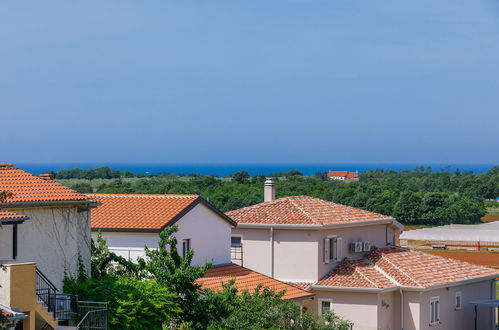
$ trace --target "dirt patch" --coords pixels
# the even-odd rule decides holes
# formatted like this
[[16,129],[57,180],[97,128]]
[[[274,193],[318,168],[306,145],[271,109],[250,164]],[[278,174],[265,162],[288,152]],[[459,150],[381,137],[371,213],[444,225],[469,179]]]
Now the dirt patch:
[[478,252],[456,251],[433,251],[424,250],[423,252],[435,255],[453,259],[459,260],[478,265],[486,266],[499,267],[499,253],[493,252]]
[[499,214],[486,214],[485,216],[481,218],[481,221],[484,222],[492,222],[499,221]]

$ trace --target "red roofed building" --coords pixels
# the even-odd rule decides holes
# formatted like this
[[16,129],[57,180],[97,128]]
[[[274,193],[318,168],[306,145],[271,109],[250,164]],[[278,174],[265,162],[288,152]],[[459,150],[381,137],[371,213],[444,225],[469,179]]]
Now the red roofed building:
[[[276,196],[272,180],[266,180],[265,189],[266,202],[232,211],[226,213],[239,224],[232,230],[233,240],[236,244],[240,254],[233,254],[233,262],[315,294],[314,300],[305,302],[304,307],[319,315],[330,309],[344,318],[353,321],[355,329],[472,329],[474,317],[472,301],[495,298],[495,280],[499,275],[499,271],[401,248],[395,246],[397,235],[403,227],[392,217],[306,196],[296,196],[274,199],[267,196]],[[491,329],[494,322],[490,308],[478,311],[479,329]]]
[[329,171],[328,173],[328,177],[329,179],[340,180],[358,180],[358,174],[357,172],[341,171]]
[[90,268],[90,210],[95,204],[91,199],[54,181],[53,175],[35,176],[9,164],[0,164],[0,263],[5,267],[0,267],[0,312],[7,316],[13,322],[18,322],[16,329],[57,329],[59,322],[67,322],[67,318],[57,313],[56,306],[64,306],[66,314],[77,315],[78,304],[68,304],[69,295],[61,295],[64,275],[77,276],[81,262],[89,274]]

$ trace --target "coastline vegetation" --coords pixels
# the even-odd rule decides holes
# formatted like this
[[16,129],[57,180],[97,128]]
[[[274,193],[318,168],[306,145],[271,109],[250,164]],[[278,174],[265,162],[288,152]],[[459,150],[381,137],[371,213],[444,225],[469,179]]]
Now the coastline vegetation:
[[[359,175],[359,181],[340,181],[327,179],[327,172],[320,172],[310,176],[303,176],[298,170],[270,175],[276,179],[277,198],[295,195],[306,195],[395,217],[400,222],[406,225],[427,225],[431,226],[455,223],[476,223],[487,213],[486,202],[499,196],[499,166],[495,166],[489,172],[480,174],[453,172],[434,172],[428,167],[418,167],[411,171],[396,172],[389,170],[370,171]],[[58,181],[80,192],[156,194],[199,194],[224,212],[263,202],[262,186],[266,176],[260,175],[251,176],[245,171],[239,171],[228,177],[221,178],[214,176],[191,174],[187,176],[164,173],[152,175],[136,174],[129,172],[112,171],[108,167],[89,170],[64,170],[54,173]]]

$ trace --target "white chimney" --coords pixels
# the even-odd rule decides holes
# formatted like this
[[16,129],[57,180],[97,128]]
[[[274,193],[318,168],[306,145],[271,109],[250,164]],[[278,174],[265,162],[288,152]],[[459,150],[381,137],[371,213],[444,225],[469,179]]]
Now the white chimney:
[[264,202],[275,200],[275,184],[273,179],[271,178],[266,178],[266,180],[264,184]]

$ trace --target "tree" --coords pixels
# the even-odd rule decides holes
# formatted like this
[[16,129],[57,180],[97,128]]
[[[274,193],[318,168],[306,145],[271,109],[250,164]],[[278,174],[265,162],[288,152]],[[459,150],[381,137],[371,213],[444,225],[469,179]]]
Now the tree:
[[149,278],[170,289],[178,294],[177,302],[182,310],[180,321],[188,322],[195,327],[200,327],[205,321],[205,314],[202,312],[204,308],[200,299],[200,286],[196,284],[196,280],[204,276],[211,266],[211,262],[200,266],[195,266],[191,265],[192,259],[194,254],[193,250],[188,250],[184,256],[180,256],[177,249],[177,240],[174,234],[179,230],[177,225],[165,228],[159,235],[158,249],[150,249],[145,245],[146,260],[142,261],[145,265],[145,270],[149,274]]
[[108,302],[108,321],[110,329],[154,329],[161,330],[170,324],[173,318],[177,317],[182,312],[178,305],[178,296],[166,287],[153,280],[142,280],[132,277],[123,277],[108,275],[100,278],[82,279],[74,279],[66,278],[64,281],[64,293],[77,294],[80,300],[93,301],[103,301]]
[[247,171],[243,170],[242,171],[236,172],[231,175],[231,178],[234,182],[242,184],[247,183],[250,177],[249,173]]
[[277,293],[270,289],[260,285],[252,292],[247,290],[239,292],[233,281],[223,284],[223,291],[217,292],[208,290],[203,300],[207,309],[206,312],[209,316],[208,329],[326,329],[347,330],[351,329],[352,323],[344,320],[332,313],[327,314],[324,318],[316,318],[307,312],[301,312],[299,307],[294,301],[282,299],[284,291]]

